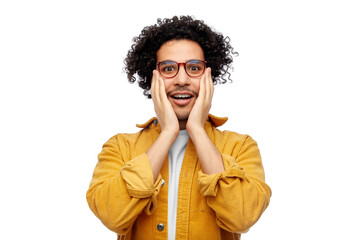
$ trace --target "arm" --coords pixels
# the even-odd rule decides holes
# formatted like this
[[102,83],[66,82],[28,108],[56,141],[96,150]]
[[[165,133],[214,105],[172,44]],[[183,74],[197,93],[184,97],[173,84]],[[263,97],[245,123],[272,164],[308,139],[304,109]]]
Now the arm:
[[215,211],[217,218],[217,222],[220,227],[230,232],[246,232],[259,218],[268,205],[271,194],[271,190],[265,183],[264,173],[260,155],[256,142],[249,137],[245,139],[241,135],[233,134],[229,137],[223,137],[225,140],[219,145],[224,147],[219,151],[209,138],[204,129],[204,125],[208,115],[213,94],[213,84],[211,76],[211,70],[207,69],[201,81],[199,96],[191,112],[186,126],[191,139],[194,144],[200,164],[202,169],[199,173],[199,188],[201,193],[206,196],[208,205]]
[[129,147],[133,147],[129,141],[125,140],[123,135],[118,135],[111,138],[108,142],[104,144],[102,151],[98,157],[98,162],[95,168],[92,180],[86,196],[90,208],[94,213],[103,223],[107,227],[111,230],[119,234],[125,234],[130,230],[138,215],[145,210],[146,214],[151,214],[154,210],[156,206],[156,197],[160,190],[160,184],[161,176],[158,176],[157,180],[154,184],[153,178],[153,174],[147,157],[145,153],[131,159],[129,151]]
[[225,169],[225,171],[221,173],[209,175],[200,170],[198,182],[201,194],[207,197],[207,204],[215,211],[217,218],[217,224],[222,228],[230,232],[246,232],[251,226],[255,224],[265,210],[269,203],[271,194],[271,190],[265,182],[264,171],[259,150],[255,141],[248,136],[239,135],[234,133],[228,133],[223,138],[223,144],[224,148],[221,150]]
[[204,128],[204,125],[208,116],[211,105],[213,94],[214,88],[212,79],[211,74],[211,69],[207,68],[204,74],[200,80],[200,86],[199,95],[189,116],[186,127],[188,131],[190,137],[196,149],[197,155],[201,165],[203,172],[207,174],[212,174],[219,173],[224,171],[224,167],[222,157],[218,150],[209,138]]
[[149,159],[151,167],[153,171],[154,181],[155,181],[168,154],[168,151],[178,135],[179,131],[179,125],[178,120],[172,107],[170,103],[167,98],[164,85],[163,79],[160,78],[158,71],[154,70],[153,75],[151,86],[151,94],[157,118],[161,127],[161,132],[159,136],[152,146],[146,151],[146,153]]
[[130,150],[134,147],[130,142],[125,140],[123,135],[119,135],[112,138],[103,146],[103,150],[99,155],[99,160],[94,173],[87,195],[88,204],[96,216],[111,230],[119,234],[124,234],[129,231],[139,214],[144,211],[149,215],[154,211],[157,202],[156,199],[160,189],[160,183],[161,177],[159,173],[168,152],[179,131],[178,121],[165,92],[163,81],[159,76],[158,72],[154,70],[151,92],[154,104],[155,111],[162,129],[161,133],[157,139],[149,148],[146,152],[130,160]]

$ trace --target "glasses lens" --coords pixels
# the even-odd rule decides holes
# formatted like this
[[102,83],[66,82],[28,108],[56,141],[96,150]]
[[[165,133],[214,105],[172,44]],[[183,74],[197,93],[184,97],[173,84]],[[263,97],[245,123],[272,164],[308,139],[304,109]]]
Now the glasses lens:
[[168,78],[174,77],[177,74],[178,70],[178,66],[176,62],[168,61],[164,61],[159,64],[159,70],[161,75]]
[[185,67],[186,71],[187,72],[189,76],[196,77],[202,75],[205,69],[205,66],[203,62],[199,60],[191,60],[187,62]]

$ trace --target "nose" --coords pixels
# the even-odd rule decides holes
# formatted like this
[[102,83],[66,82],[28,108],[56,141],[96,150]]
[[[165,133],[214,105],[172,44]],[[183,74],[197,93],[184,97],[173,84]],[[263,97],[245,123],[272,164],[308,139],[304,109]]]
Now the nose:
[[174,79],[176,84],[177,84],[181,86],[187,85],[189,84],[191,80],[189,76],[187,74],[185,70],[185,65],[183,64],[182,63],[179,67],[178,73],[175,77]]

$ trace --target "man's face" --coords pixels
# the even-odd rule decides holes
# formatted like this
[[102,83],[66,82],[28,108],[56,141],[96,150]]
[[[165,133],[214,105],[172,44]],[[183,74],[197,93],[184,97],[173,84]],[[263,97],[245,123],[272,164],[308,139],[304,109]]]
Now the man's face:
[[[197,77],[189,77],[185,71],[184,65],[181,65],[176,76],[172,78],[163,78],[165,87],[165,90],[169,100],[179,121],[183,121],[188,119],[189,115],[199,93],[200,81],[201,76]],[[157,62],[167,61],[170,60],[179,63],[184,63],[190,60],[205,60],[203,51],[198,43],[190,40],[170,40],[161,46],[157,53]]]

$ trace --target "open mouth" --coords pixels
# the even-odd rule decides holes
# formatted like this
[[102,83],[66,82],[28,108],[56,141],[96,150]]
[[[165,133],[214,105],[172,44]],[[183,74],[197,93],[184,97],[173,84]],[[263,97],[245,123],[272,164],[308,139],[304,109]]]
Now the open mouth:
[[172,98],[172,102],[178,106],[182,107],[187,106],[191,102],[194,95],[190,93],[185,93],[186,92],[182,93],[175,93],[171,95],[170,96],[171,100]]
[[188,99],[192,98],[192,95],[184,94],[175,94],[177,95],[172,95],[171,98],[179,100],[185,99],[183,100]]

